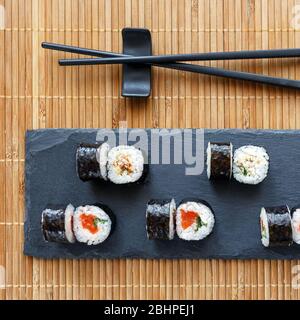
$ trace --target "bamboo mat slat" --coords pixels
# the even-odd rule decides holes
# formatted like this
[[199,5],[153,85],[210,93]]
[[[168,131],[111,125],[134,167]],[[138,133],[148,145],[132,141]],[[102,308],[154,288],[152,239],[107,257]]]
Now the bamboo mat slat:
[[[300,129],[300,94],[294,91],[162,69],[153,68],[153,88],[151,96],[147,100],[127,99],[120,96],[122,71],[119,66],[92,66],[66,68],[58,67],[57,58],[75,55],[47,51],[40,48],[41,41],[57,42],[118,52],[122,50],[121,29],[126,26],[150,28],[152,35],[154,54],[261,49],[287,47],[300,47],[299,29],[295,28],[293,15],[300,4],[297,0],[71,0],[0,0],[0,10],[5,9],[5,21],[0,21],[0,178],[3,182],[0,187],[0,299],[299,299],[299,290],[293,287],[293,281],[299,261],[231,260],[117,260],[43,260],[23,256],[24,187],[24,159],[25,155],[24,134],[27,129],[48,128],[116,128],[120,127],[177,128],[231,128]],[[300,78],[300,64],[294,59],[273,60],[204,62],[202,64],[273,75],[280,77]]]

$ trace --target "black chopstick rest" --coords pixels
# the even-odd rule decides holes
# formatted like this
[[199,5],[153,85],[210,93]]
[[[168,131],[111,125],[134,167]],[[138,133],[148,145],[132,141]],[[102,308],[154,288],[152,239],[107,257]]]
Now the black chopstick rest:
[[[122,92],[122,97],[148,97],[151,92],[151,66],[143,64],[124,64],[123,67]],[[122,30],[123,46],[123,53],[127,55],[138,56],[148,56],[152,55],[152,47],[151,34],[148,29],[134,28],[125,28]]]

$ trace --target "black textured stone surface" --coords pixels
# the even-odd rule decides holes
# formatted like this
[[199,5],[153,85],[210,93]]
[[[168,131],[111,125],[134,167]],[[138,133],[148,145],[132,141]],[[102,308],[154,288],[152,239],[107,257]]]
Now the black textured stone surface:
[[[48,258],[203,258],[242,259],[258,258],[269,259],[300,259],[300,247],[296,244],[287,248],[263,248],[260,239],[259,214],[261,206],[273,206],[287,204],[291,207],[299,203],[300,159],[300,131],[212,130],[205,130],[205,149],[208,141],[231,141],[235,149],[246,144],[260,145],[266,148],[270,156],[270,168],[268,178],[257,186],[242,185],[234,181],[207,181],[206,170],[199,176],[185,176],[185,165],[150,165],[149,177],[143,185],[122,186],[93,182],[82,182],[77,176],[75,166],[75,152],[77,144],[81,142],[95,142],[96,130],[78,129],[46,129],[26,132],[26,209],[24,254],[32,256]],[[96,246],[48,243],[44,242],[40,226],[41,211],[49,204],[66,204],[71,203],[75,206],[83,204],[92,204],[96,202],[106,203],[114,212],[117,220],[114,232],[104,243]],[[213,234],[201,241],[187,242],[176,238],[172,241],[151,241],[147,239],[145,227],[145,213],[146,203],[152,198],[169,198],[174,197],[177,204],[185,197],[196,197],[208,201],[215,212],[216,222]]]

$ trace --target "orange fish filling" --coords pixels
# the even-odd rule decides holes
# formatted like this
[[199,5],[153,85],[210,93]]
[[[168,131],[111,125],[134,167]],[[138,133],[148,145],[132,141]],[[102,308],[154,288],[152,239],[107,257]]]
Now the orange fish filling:
[[187,229],[189,227],[194,224],[199,216],[196,212],[192,211],[186,211],[182,209],[180,210],[181,216],[181,224],[183,229]]
[[91,214],[86,214],[84,213],[80,215],[80,219],[81,221],[82,227],[88,230],[93,234],[97,233],[99,230],[98,224],[97,221],[98,218],[95,215]]

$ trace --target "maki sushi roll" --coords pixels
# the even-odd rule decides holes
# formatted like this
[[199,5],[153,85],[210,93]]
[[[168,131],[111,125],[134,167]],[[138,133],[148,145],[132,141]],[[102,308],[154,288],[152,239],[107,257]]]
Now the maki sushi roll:
[[82,181],[99,180],[109,181],[115,184],[126,184],[138,182],[142,182],[146,176],[148,171],[148,167],[145,163],[143,155],[141,151],[133,146],[121,145],[110,149],[110,146],[106,143],[100,144],[93,144],[81,143],[77,149],[76,154],[77,172],[79,177]]
[[42,230],[45,241],[49,242],[66,243],[74,243],[76,240],[73,231],[73,223],[74,207],[70,203],[65,209],[59,208],[60,209],[48,208],[44,209],[42,213],[42,217],[41,222]]
[[175,199],[157,200],[152,199],[148,203],[146,209],[146,227],[147,235],[148,239],[153,240],[173,240],[175,231],[174,223],[176,208],[176,204],[174,200]]
[[107,180],[107,163],[108,153],[110,148],[108,144],[104,143],[100,145],[99,144],[95,144],[81,143],[78,147],[76,152],[76,156],[77,172],[79,177],[82,181],[86,181],[94,179],[98,179]]
[[300,206],[298,206],[292,209],[292,225],[293,235],[293,239],[295,243],[300,244]]
[[261,239],[262,243],[265,247],[284,246],[288,246],[292,245],[293,241],[292,224],[290,212],[289,207],[286,205],[282,206],[274,207],[262,207],[260,215]]
[[119,184],[126,184],[138,182],[143,180],[147,171],[147,167],[144,163],[144,156],[140,150],[132,146],[121,145],[111,149],[108,154],[108,161],[107,165],[108,171],[108,178],[112,183]]
[[235,179],[240,183],[256,185],[263,181],[267,177],[269,166],[269,157],[265,149],[262,147],[249,145],[241,147],[234,152],[233,173]]
[[112,227],[111,212],[109,208],[102,205],[99,204],[95,205],[90,205],[80,206],[76,208],[74,215],[74,233],[76,238],[78,242],[84,243],[88,245],[96,245],[103,242],[107,239],[111,232]]
[[215,222],[214,214],[212,209],[208,203],[202,200],[196,199],[184,199],[180,204],[177,209],[176,214],[176,230],[178,237],[184,240],[201,240],[208,236],[212,232]]
[[230,180],[232,175],[232,168],[233,148],[231,143],[225,143],[209,142],[207,149],[207,173],[208,179],[225,179]]

